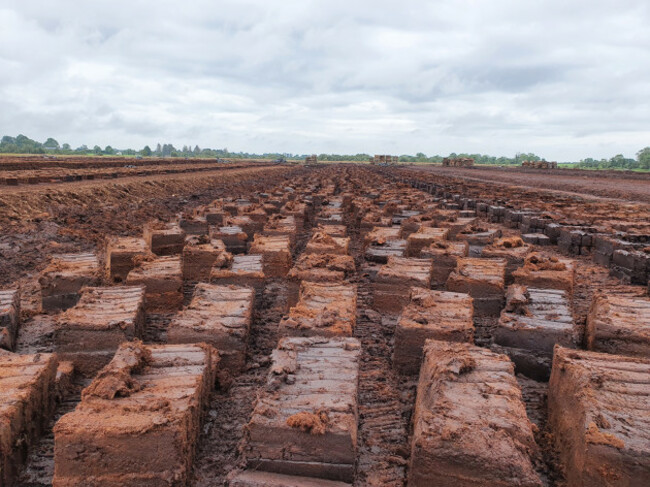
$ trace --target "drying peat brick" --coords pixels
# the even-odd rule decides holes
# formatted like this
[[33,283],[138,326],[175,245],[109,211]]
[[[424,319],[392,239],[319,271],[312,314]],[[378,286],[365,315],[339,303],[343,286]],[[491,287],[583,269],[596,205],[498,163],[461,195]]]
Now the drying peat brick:
[[490,245],[483,248],[481,252],[481,257],[492,258],[503,258],[506,262],[506,284],[511,284],[514,280],[512,273],[518,268],[523,266],[526,256],[532,251],[532,247],[528,245],[519,237],[509,237],[500,239]]
[[228,252],[235,254],[244,254],[247,250],[248,235],[238,226],[222,226],[213,229],[210,235],[211,238],[221,240],[225,245]]
[[402,240],[400,236],[401,232],[400,227],[394,226],[388,227],[373,227],[372,230],[364,235],[364,248],[371,246],[381,246],[390,241]]
[[290,216],[275,216],[270,218],[263,229],[263,235],[274,236],[279,235],[283,235],[288,237],[290,241],[291,249],[295,248],[297,233],[297,229],[294,217]]
[[648,427],[648,412],[650,408],[650,360],[641,358],[567,349],[559,346],[555,350],[548,397],[550,423],[560,457],[565,467],[567,485],[585,487],[606,487],[617,486],[644,487],[650,484],[650,433]]
[[268,472],[251,470],[247,470],[238,474],[231,479],[229,483],[229,487],[351,487],[351,484],[343,482],[292,475],[287,475]]
[[407,239],[407,243],[405,255],[407,257],[420,257],[420,253],[422,249],[429,246],[436,241],[447,240],[449,232],[448,229],[432,227],[421,227],[418,231],[409,235]]
[[600,294],[595,297],[588,314],[586,335],[587,346],[591,350],[616,354],[637,356],[650,358],[650,300],[643,298]]
[[418,386],[414,417],[414,426],[408,483],[408,487],[469,487],[484,486],[541,487],[541,482],[533,468],[531,456],[536,450],[532,425],[528,419],[519,386],[513,372],[513,365],[507,357],[469,344],[428,340],[425,345],[423,362]]
[[160,222],[149,222],[144,228],[143,237],[151,251],[155,254],[161,256],[177,255],[181,253],[185,243],[185,233],[177,224]]
[[107,253],[106,262],[109,279],[115,282],[121,282],[125,281],[128,274],[137,264],[137,262],[152,256],[152,254],[145,240],[140,238],[124,237],[112,237],[107,244]]
[[188,235],[207,235],[209,232],[209,226],[208,222],[206,218],[202,216],[195,217],[181,217],[179,221],[179,225],[182,230]]
[[456,238],[461,241],[466,241],[473,246],[484,246],[492,244],[496,240],[501,237],[502,233],[500,229],[496,228],[491,228],[477,225],[473,225],[468,228],[460,232],[456,236]]
[[72,361],[78,371],[87,376],[91,376],[109,362],[120,343],[141,337],[145,327],[144,288],[139,286],[85,288],[80,299],[77,305],[58,316],[55,324],[54,341],[59,359]]
[[375,309],[389,313],[400,313],[410,299],[411,287],[419,287],[427,289],[431,288],[432,261],[428,259],[423,259],[396,257],[391,256],[385,265],[380,268],[373,284],[373,305]]
[[221,358],[220,365],[221,370],[233,376],[242,371],[245,364],[246,352],[252,317],[254,297],[254,292],[252,288],[232,286],[221,286],[210,284],[200,283],[196,286],[191,303],[174,317],[168,329],[167,338],[168,343],[208,343],[217,349]]
[[149,312],[158,312],[175,311],[181,308],[183,297],[183,283],[181,265],[181,258],[176,256],[165,256],[142,262],[127,275],[126,284],[130,286],[136,286],[141,285],[145,287],[145,309]]
[[446,285],[448,291],[466,293],[472,296],[474,305],[474,312],[476,316],[498,316],[503,306],[505,294],[505,270],[506,264],[505,260],[501,259],[461,258],[457,260],[457,267],[449,276]]
[[357,290],[356,285],[344,283],[319,283],[304,281],[301,285],[298,302],[280,322],[280,333],[284,336],[290,335],[295,336],[352,336],[356,322]]
[[264,272],[267,277],[285,277],[291,268],[292,264],[291,246],[289,237],[281,235],[267,236],[256,234],[250,248],[250,254],[258,254],[262,256],[262,261],[264,268]]
[[547,235],[540,233],[527,233],[521,235],[521,239],[526,243],[534,245],[547,246],[551,244],[551,239]]
[[225,222],[225,226],[233,226],[241,228],[243,232],[247,235],[247,240],[251,241],[256,233],[261,233],[264,227],[264,223],[257,222],[253,220],[248,216],[235,216],[233,217],[228,217]]
[[232,259],[232,255],[226,251],[225,244],[219,240],[202,236],[200,237],[192,237],[188,239],[182,254],[182,275],[184,280],[198,282],[200,281],[207,282],[210,278],[211,271],[214,266],[220,267],[228,265]]
[[415,374],[419,372],[422,359],[422,352],[425,341],[431,339],[452,342],[473,342],[474,331],[472,298],[466,294],[428,290],[420,288],[412,288],[410,301],[401,314],[396,328],[393,361],[394,368],[404,374]]
[[575,264],[573,260],[548,255],[535,252],[528,255],[525,260],[524,266],[513,272],[515,283],[535,288],[559,289],[568,291],[570,294],[573,289],[575,278]]
[[251,287],[255,289],[257,297],[261,297],[263,291],[265,286],[266,279],[261,255],[238,255],[233,257],[231,262],[223,267],[214,266],[210,275],[210,282],[214,284],[225,285],[236,285],[240,286]]
[[350,237],[334,237],[324,232],[317,231],[312,236],[306,246],[304,253],[311,254],[334,254],[343,255],[348,254],[349,251]]
[[329,224],[327,225],[321,225],[316,228],[315,232],[323,232],[333,237],[338,237],[340,238],[347,237],[347,227],[344,225]]
[[308,207],[305,203],[301,203],[296,201],[288,201],[281,209],[280,213],[285,216],[293,216],[296,226],[298,232],[302,232],[305,228],[306,224],[308,224],[310,220],[310,213]]
[[302,254],[298,259],[296,263],[287,276],[288,297],[288,307],[294,306],[297,303],[301,281],[338,283],[350,278],[356,271],[354,260],[351,256],[347,255],[323,254]]
[[0,348],[11,351],[14,350],[16,338],[20,321],[20,293],[18,289],[12,290],[0,290]]
[[46,427],[54,411],[55,399],[55,384],[57,361],[53,354],[20,355],[11,353],[0,354],[0,486],[12,486],[21,465],[25,462],[27,449]]
[[463,258],[468,256],[469,246],[467,242],[438,241],[427,247],[421,250],[420,257],[433,260],[432,287],[443,287],[452,271],[456,268],[458,259]]
[[382,216],[381,213],[368,211],[362,218],[359,225],[360,229],[361,236],[366,236],[364,235],[377,227],[392,227],[393,225],[392,218],[388,216]]
[[121,345],[111,361],[82,393],[82,399],[74,411],[63,416],[54,427],[54,460],[55,466],[53,486],[60,487],[91,485],[95,487],[120,487],[189,486],[193,459],[201,427],[203,409],[214,386],[214,376],[218,360],[216,352],[209,345],[143,345],[140,341]]
[[324,207],[321,211],[316,220],[316,223],[320,226],[336,225],[340,225],[344,224],[344,213],[342,209],[338,208]]
[[554,345],[559,344],[566,347],[577,348],[581,340],[580,332],[575,323],[568,293],[562,290],[529,288],[519,285],[513,285],[508,288],[506,295],[506,305],[501,314],[499,322],[494,334],[494,342],[503,348],[504,352],[508,354],[515,364],[517,372],[538,380],[546,381],[550,375]]
[[91,253],[83,253],[81,254],[65,254],[53,256],[49,264],[40,274],[39,281],[41,291],[43,311],[55,311],[68,309],[76,304],[79,299],[81,287],[98,285],[100,280],[100,271],[97,257]]
[[272,363],[266,388],[257,401],[250,421],[246,428],[246,440],[245,455],[249,468],[283,474],[321,478],[349,482],[353,482],[356,457],[358,376],[360,345],[358,339],[341,337],[331,338],[318,337],[302,338],[283,338],[272,355]]
[[460,217],[449,221],[443,221],[439,223],[440,228],[441,227],[449,229],[448,239],[455,239],[462,232],[464,232],[470,229],[477,224],[477,217],[461,218]]

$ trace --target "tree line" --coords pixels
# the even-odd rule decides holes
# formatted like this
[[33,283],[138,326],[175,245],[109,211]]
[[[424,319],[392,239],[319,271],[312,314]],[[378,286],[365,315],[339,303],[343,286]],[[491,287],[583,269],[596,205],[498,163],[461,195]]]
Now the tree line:
[[[40,154],[112,156],[116,155],[152,157],[208,158],[251,159],[276,159],[281,157],[290,160],[304,160],[307,154],[230,152],[227,148],[221,149],[201,148],[197,145],[187,145],[177,148],[171,144],[157,144],[153,149],[148,145],[139,150],[129,149],[116,149],[109,145],[103,148],[97,145],[90,147],[83,145],[73,149],[68,143],[59,144],[57,140],[51,137],[42,143],[31,139],[22,134],[15,137],[4,135],[0,141],[0,153],[23,154]],[[452,153],[446,156],[436,155],[428,156],[420,151],[414,155],[400,155],[398,160],[402,163],[441,163],[444,158],[473,158],[476,164],[503,165],[520,165],[525,160],[538,161],[543,159],[534,153],[518,153],[512,157],[503,156],[499,157],[482,154]],[[596,160],[590,157],[571,164],[571,167],[602,169],[650,169],[650,146],[638,151],[636,159],[629,159],[620,154],[608,159]],[[371,154],[360,153],[358,154],[319,154],[317,158],[321,161],[346,161],[369,162]]]

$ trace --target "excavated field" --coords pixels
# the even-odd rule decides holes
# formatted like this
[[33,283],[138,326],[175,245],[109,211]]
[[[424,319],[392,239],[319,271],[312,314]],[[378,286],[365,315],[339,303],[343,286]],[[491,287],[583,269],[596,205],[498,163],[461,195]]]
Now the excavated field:
[[87,181],[56,188],[36,185],[23,192],[0,190],[0,378],[2,418],[0,425],[0,486],[184,486],[281,487],[410,486],[644,486],[650,484],[650,297],[650,210],[641,197],[622,202],[596,190],[542,183],[526,174],[527,183],[480,181],[464,172],[337,165],[312,168],[281,166],[230,168],[212,172]]

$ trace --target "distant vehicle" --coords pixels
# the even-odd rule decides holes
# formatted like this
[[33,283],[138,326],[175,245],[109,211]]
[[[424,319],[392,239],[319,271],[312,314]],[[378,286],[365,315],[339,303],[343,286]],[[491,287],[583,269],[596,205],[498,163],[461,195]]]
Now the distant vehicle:
[[136,165],[132,165],[128,164],[130,165],[125,165],[124,168],[137,168],[137,166]]
[[280,157],[276,159],[273,161],[276,163],[285,163],[287,162],[285,158],[284,157]]
[[143,157],[138,155],[138,156],[135,157],[136,160],[142,160],[143,158]]

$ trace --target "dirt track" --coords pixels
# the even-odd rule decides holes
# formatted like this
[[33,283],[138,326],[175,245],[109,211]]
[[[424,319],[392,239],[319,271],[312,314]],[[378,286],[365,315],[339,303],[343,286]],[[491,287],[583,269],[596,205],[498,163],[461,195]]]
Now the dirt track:
[[519,186],[525,188],[540,188],[553,191],[576,194],[588,198],[592,196],[620,199],[629,201],[650,203],[650,174],[638,173],[631,175],[623,173],[619,176],[608,170],[604,175],[594,171],[564,170],[545,171],[523,170],[516,168],[507,168],[481,167],[465,168],[434,166],[409,166],[410,169],[419,170],[446,177],[460,178],[467,181],[486,182],[509,186]]

